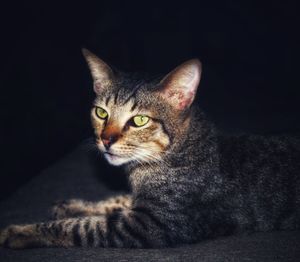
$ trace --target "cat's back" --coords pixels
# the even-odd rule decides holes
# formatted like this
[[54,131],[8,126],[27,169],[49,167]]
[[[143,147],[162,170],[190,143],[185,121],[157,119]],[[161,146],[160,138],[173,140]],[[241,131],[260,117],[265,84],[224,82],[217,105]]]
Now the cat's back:
[[276,229],[294,229],[300,227],[300,141],[299,137],[285,136],[272,136],[270,137],[241,135],[243,136],[219,137],[219,145],[220,167],[221,174],[224,178],[225,184],[228,189],[226,196],[228,196],[230,205],[235,207],[235,211],[232,216],[238,223],[241,228],[248,228],[260,231]]
[[238,136],[219,136],[220,167],[222,171],[233,178],[236,176],[243,177],[252,181],[252,182],[265,176],[267,177],[272,176],[272,180],[278,176],[296,176],[299,182],[300,176],[300,136],[272,136],[248,135],[242,135]]

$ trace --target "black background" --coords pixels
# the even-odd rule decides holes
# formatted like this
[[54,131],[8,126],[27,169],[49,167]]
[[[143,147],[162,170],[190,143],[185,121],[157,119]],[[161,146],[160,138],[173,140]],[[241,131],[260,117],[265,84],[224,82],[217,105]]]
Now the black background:
[[158,3],[147,1],[137,2],[109,0],[103,1],[59,2],[42,1],[36,2],[28,1],[7,3],[1,7],[1,76],[0,80],[1,96],[0,122],[1,132],[0,198],[6,197],[19,186],[29,180],[41,170],[58,159],[71,150],[80,142],[92,135],[89,119],[89,110],[93,97],[91,82],[86,64],[81,54],[81,48],[85,46],[110,64],[127,71],[149,71],[155,73],[167,72],[185,60],[196,57],[202,61],[204,70],[197,101],[218,125],[227,133],[248,132],[265,134],[278,133],[299,133],[299,61],[297,57],[299,26],[297,19],[298,11],[294,3],[285,1],[197,1],[193,3],[186,1],[174,2],[162,1]]

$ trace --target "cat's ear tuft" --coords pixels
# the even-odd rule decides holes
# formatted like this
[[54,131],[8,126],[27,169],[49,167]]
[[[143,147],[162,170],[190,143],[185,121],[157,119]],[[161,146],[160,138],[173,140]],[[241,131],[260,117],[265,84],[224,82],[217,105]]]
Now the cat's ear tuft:
[[191,59],[177,67],[162,79],[159,85],[160,85],[159,94],[169,103],[177,110],[183,110],[189,108],[194,100],[198,86],[199,85],[202,71],[202,66],[201,62],[197,59]]
[[113,77],[113,72],[111,68],[103,61],[94,54],[88,50],[84,48],[83,47],[82,52],[89,67],[92,77],[94,81],[94,90],[97,94],[101,93],[102,90],[111,84]]

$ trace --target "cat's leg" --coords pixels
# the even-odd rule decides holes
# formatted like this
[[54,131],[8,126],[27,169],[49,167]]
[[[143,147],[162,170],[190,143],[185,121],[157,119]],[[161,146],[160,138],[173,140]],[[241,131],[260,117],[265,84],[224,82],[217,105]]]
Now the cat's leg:
[[129,209],[123,209],[120,211],[114,211],[104,216],[96,216],[76,218],[71,218],[43,223],[24,225],[15,225],[7,228],[0,232],[0,244],[6,247],[20,249],[20,248],[41,247],[71,247],[76,246],[99,247],[135,247],[139,248],[154,247],[161,247],[170,245],[168,233],[168,227],[163,218],[143,207]]
[[120,196],[112,197],[102,201],[97,202],[93,202],[76,199],[73,199],[59,202],[55,205],[53,207],[51,212],[54,219],[61,219],[70,217],[85,216],[93,216],[104,215],[110,213],[115,210],[119,210],[123,208],[130,208],[132,203],[131,195],[122,195]]

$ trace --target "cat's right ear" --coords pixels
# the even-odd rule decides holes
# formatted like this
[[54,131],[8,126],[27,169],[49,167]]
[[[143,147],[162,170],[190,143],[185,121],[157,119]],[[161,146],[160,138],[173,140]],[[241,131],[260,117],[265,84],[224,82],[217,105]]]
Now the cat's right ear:
[[201,76],[202,68],[201,62],[197,59],[191,59],[177,67],[161,80],[160,85],[159,83],[160,88],[158,91],[159,95],[168,103],[176,109],[181,111],[186,109],[190,107],[195,97],[196,93],[200,80]]
[[84,48],[83,47],[82,52],[89,67],[92,77],[94,81],[94,90],[96,94],[100,94],[102,91],[104,89],[112,84],[113,74],[113,72],[111,68],[103,61],[94,54],[88,50]]

